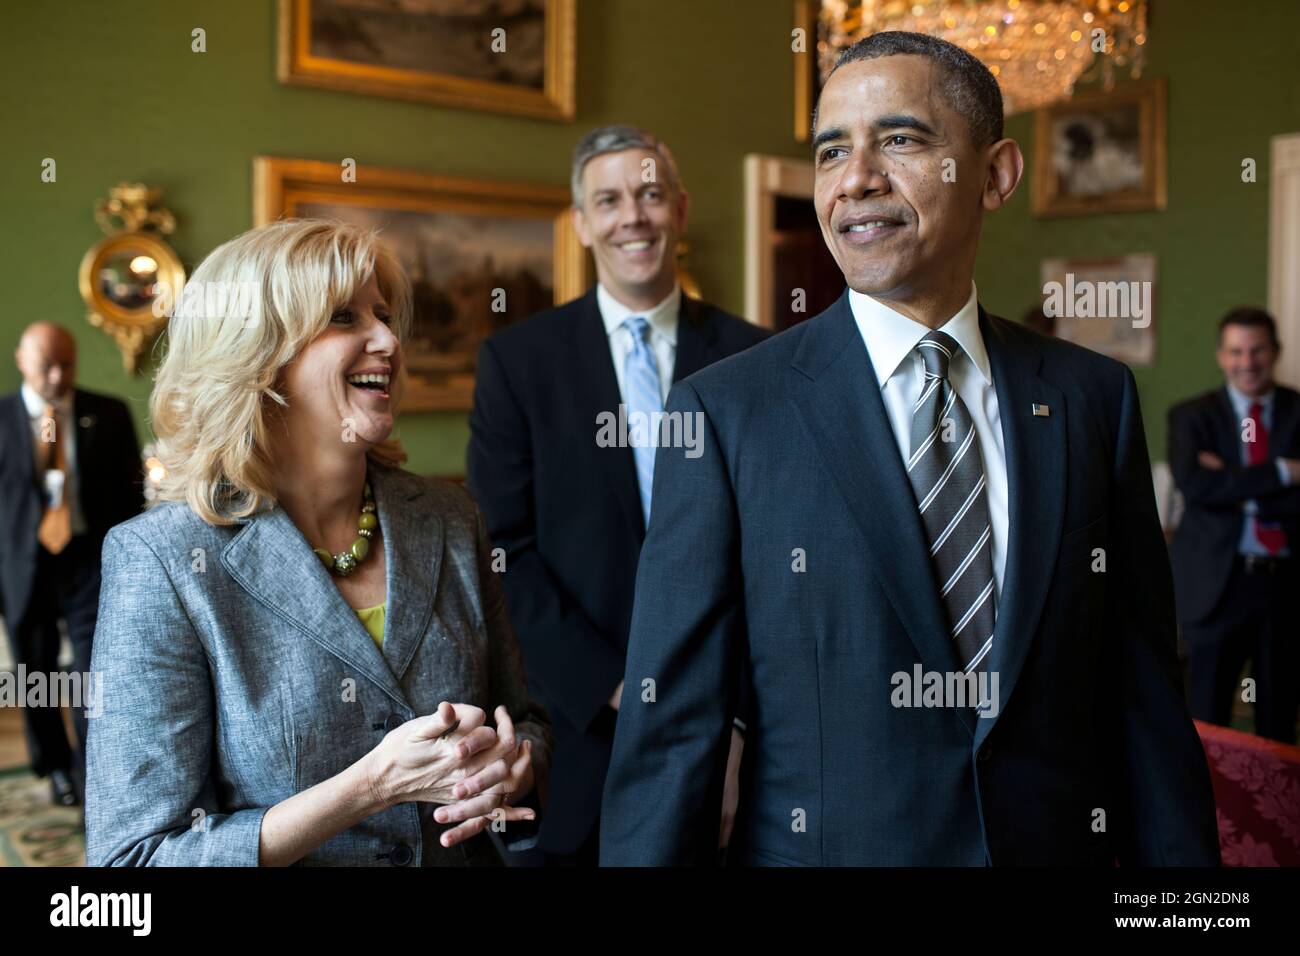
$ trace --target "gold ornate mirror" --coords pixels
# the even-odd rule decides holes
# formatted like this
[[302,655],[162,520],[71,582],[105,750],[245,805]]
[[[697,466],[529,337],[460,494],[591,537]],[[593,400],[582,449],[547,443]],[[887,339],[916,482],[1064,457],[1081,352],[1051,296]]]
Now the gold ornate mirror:
[[111,190],[110,199],[97,204],[96,220],[108,236],[91,247],[83,258],[79,272],[79,284],[82,297],[89,308],[88,321],[114,337],[120,349],[126,371],[134,376],[138,369],[139,358],[157,332],[166,325],[173,302],[178,301],[186,276],[180,259],[161,237],[175,230],[175,217],[160,204],[161,190],[138,184],[121,184]]

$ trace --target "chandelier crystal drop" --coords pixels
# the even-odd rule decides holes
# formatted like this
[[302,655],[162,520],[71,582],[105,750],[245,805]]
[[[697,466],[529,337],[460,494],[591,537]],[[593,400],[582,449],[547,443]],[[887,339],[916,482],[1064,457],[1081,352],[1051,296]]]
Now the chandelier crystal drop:
[[821,0],[817,67],[824,83],[841,51],[861,38],[882,31],[914,31],[948,40],[979,58],[999,80],[1007,115],[1038,108],[1070,97],[1077,83],[1099,80],[1109,91],[1118,75],[1126,73],[1137,79],[1142,72],[1147,34],[1146,0]]

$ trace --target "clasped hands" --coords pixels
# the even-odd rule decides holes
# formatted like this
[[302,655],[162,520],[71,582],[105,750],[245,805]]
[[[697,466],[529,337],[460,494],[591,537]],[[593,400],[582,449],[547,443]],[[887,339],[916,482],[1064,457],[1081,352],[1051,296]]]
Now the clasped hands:
[[434,714],[413,719],[390,731],[369,757],[366,776],[375,799],[384,807],[414,801],[442,804],[433,814],[438,823],[457,823],[440,836],[443,847],[452,847],[484,831],[496,818],[511,821],[536,819],[533,809],[510,806],[510,801],[524,798],[534,785],[531,741],[517,739],[508,711],[501,705],[495,711],[496,728],[486,726],[486,712],[471,704],[441,702]]

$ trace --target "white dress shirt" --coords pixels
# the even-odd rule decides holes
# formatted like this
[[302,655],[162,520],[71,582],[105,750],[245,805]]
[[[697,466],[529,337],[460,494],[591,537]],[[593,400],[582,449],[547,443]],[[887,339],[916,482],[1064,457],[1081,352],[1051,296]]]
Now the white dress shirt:
[[[66,467],[63,485],[63,499],[68,502],[71,531],[73,535],[86,533],[86,526],[80,505],[76,457],[75,422],[73,411],[73,394],[70,390],[63,398],[54,403],[57,436],[62,446]],[[49,403],[23,382],[20,392],[28,414],[33,438],[34,462],[37,475],[42,474],[49,451],[48,444],[42,440],[45,408]]]
[[648,311],[633,310],[617,300],[599,283],[597,289],[597,302],[606,330],[621,398],[626,403],[625,371],[626,359],[634,344],[632,334],[621,324],[630,316],[642,316],[647,320],[650,330],[650,345],[657,362],[661,388],[661,400],[665,399],[673,381],[678,324],[682,292],[679,285],[675,285],[671,293]]
[[[982,464],[986,479],[986,494],[992,533],[991,557],[995,582],[995,597],[1001,594],[1009,534],[1008,479],[998,403],[988,356],[980,332],[976,289],[973,282],[970,295],[962,309],[939,329],[956,340],[962,349],[949,366],[949,380],[970,413],[979,443]],[[922,391],[924,362],[915,347],[930,330],[867,295],[849,290],[850,307],[871,360],[902,461],[910,459],[912,413]]]

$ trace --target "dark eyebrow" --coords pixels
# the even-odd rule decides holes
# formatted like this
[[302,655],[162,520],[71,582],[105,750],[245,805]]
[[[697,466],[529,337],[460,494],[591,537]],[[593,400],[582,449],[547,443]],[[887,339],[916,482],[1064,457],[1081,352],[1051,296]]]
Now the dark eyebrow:
[[812,144],[812,151],[816,152],[818,148],[826,142],[838,139],[844,138],[848,135],[842,127],[834,127],[817,133],[814,138]]
[[929,135],[937,135],[936,131],[927,124],[916,117],[908,114],[894,114],[878,118],[873,124],[873,128],[877,130],[903,129],[913,129]]
[[[873,129],[879,131],[898,129],[911,129],[929,135],[938,135],[932,127],[917,117],[909,114],[893,114],[878,118],[872,125]],[[812,144],[812,150],[815,154],[819,147],[827,142],[848,137],[847,131],[841,127],[834,127],[815,134]]]

